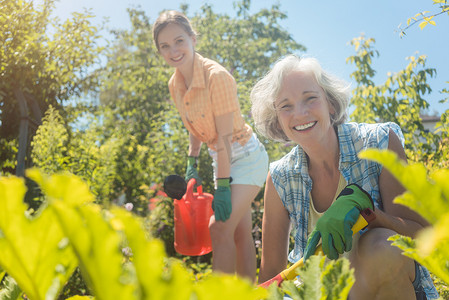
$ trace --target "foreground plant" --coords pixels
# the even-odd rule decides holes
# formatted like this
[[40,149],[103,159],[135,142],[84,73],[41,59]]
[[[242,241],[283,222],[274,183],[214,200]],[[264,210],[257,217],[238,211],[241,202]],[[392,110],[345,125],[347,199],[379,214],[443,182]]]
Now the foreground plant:
[[[211,275],[199,282],[192,281],[190,273],[179,261],[167,259],[163,245],[160,240],[148,238],[142,226],[142,219],[121,208],[104,209],[93,202],[94,198],[85,183],[72,174],[62,174],[47,176],[36,170],[27,170],[27,176],[38,184],[46,198],[44,204],[32,217],[23,201],[26,190],[24,180],[13,177],[0,179],[0,265],[16,282],[29,299],[56,299],[63,285],[68,279],[77,265],[93,296],[97,299],[203,299],[266,299],[268,292],[234,276]],[[129,249],[131,258],[127,260],[122,253],[123,248]],[[76,299],[91,299],[87,296],[75,296]]]
[[0,178],[0,265],[9,275],[13,277],[22,290],[26,292],[30,299],[54,299],[60,291],[63,285],[69,278],[76,266],[76,259],[60,226],[56,226],[57,218],[53,211],[44,207],[31,215],[23,201],[26,191],[24,179],[14,178]]
[[[94,202],[94,198],[86,184],[78,177],[67,173],[47,176],[36,169],[26,171],[27,176],[38,184],[44,196],[44,202],[37,212],[32,213],[23,201],[26,189],[24,180],[16,177],[0,178],[0,266],[8,275],[8,287],[1,290],[2,294],[14,295],[6,299],[17,299],[22,292],[29,300],[56,299],[77,266],[94,299],[215,299],[232,299],[236,300],[261,299],[282,299],[284,293],[290,294],[294,299],[344,299],[353,283],[353,275],[347,261],[337,261],[325,266],[323,257],[314,257],[299,273],[304,283],[298,287],[292,282],[287,282],[280,288],[273,286],[266,290],[235,276],[208,273],[195,280],[190,272],[181,261],[173,258],[167,258],[163,244],[160,240],[149,237],[143,226],[143,219],[120,207],[113,207],[107,210]],[[69,299],[91,299],[91,296],[82,296],[77,295]]]
[[407,191],[402,195],[396,198],[395,202],[406,206],[417,212],[425,218],[432,226],[424,229],[420,232],[415,240],[400,235],[396,235],[390,238],[394,243],[392,244],[403,250],[405,255],[417,261],[421,264],[426,267],[435,275],[449,284],[449,169],[442,169],[434,171],[428,175],[425,167],[421,164],[412,164],[408,165],[398,159],[394,153],[388,151],[368,150],[359,157],[377,161],[382,164],[400,181]]

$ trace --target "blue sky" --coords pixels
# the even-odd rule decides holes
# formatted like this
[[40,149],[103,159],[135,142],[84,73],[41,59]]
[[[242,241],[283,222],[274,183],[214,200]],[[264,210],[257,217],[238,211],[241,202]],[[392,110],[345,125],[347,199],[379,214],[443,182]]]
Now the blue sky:
[[[378,85],[384,82],[388,72],[397,72],[405,68],[408,63],[406,56],[427,55],[427,66],[437,70],[437,76],[429,81],[433,91],[425,98],[430,104],[429,114],[440,113],[449,108],[449,103],[441,104],[437,102],[444,97],[438,92],[444,88],[449,89],[449,56],[449,16],[445,14],[435,18],[437,26],[427,26],[422,30],[416,25],[406,31],[407,35],[401,39],[397,30],[400,24],[406,25],[407,19],[422,11],[438,12],[438,7],[430,0],[344,0],[340,1],[330,0],[317,1],[295,0],[285,0],[280,2],[282,11],[287,13],[288,18],[280,24],[293,35],[295,40],[308,48],[306,53],[319,59],[324,68],[350,82],[350,74],[354,71],[355,67],[346,63],[347,58],[355,53],[353,47],[348,44],[352,39],[363,34],[368,38],[376,39],[375,47],[381,55],[373,61],[373,66],[377,73],[375,80]],[[197,12],[204,3],[210,4],[215,12],[228,14],[234,17],[233,1],[213,0],[192,0],[186,1],[170,0],[58,0],[54,14],[65,20],[73,12],[81,12],[85,8],[91,9],[99,22],[105,17],[109,18],[108,27],[116,29],[130,28],[130,23],[126,9],[130,7],[141,7],[153,23],[161,11],[167,9],[179,9],[181,3],[189,2],[189,14]],[[252,0],[251,12],[271,7],[275,0]]]

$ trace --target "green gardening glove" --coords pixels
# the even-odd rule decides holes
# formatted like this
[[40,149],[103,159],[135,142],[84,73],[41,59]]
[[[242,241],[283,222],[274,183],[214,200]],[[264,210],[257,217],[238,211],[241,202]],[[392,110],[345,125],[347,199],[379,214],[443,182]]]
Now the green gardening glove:
[[197,157],[192,156],[188,156],[187,159],[187,166],[186,170],[185,181],[189,183],[190,179],[195,178],[196,182],[196,186],[201,186],[202,184],[202,179],[199,175],[197,169]]
[[212,204],[212,208],[215,213],[215,219],[218,221],[225,221],[229,218],[232,211],[231,195],[230,182],[230,178],[218,178],[217,181],[217,188],[215,192],[214,197]]
[[350,184],[344,188],[335,201],[328,209],[318,220],[316,226],[309,236],[304,254],[304,261],[313,255],[321,237],[322,240],[322,248],[325,255],[332,259],[337,259],[338,255],[351,250],[352,246],[352,228],[359,216],[361,211],[367,208],[374,210],[374,204],[369,194],[356,184]]

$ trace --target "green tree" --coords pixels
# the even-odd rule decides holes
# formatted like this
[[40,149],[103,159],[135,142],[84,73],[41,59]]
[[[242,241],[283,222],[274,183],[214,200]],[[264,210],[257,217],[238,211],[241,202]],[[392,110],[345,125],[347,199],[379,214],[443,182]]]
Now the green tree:
[[439,124],[439,131],[435,133],[425,131],[422,122],[421,115],[429,107],[429,103],[425,100],[426,95],[432,91],[427,78],[435,76],[436,70],[425,66],[426,60],[425,56],[416,57],[412,56],[408,58],[409,62],[405,69],[389,75],[385,83],[377,85],[374,82],[375,71],[372,67],[372,59],[380,55],[374,48],[374,39],[361,36],[352,40],[351,44],[355,47],[356,54],[347,58],[348,62],[355,64],[356,69],[350,76],[358,83],[353,92],[351,103],[355,108],[351,116],[352,120],[358,122],[384,122],[389,121],[397,123],[402,128],[405,139],[405,148],[410,161],[421,161],[438,166],[445,164],[449,161],[448,151],[443,146],[449,137],[448,124],[449,109],[444,113]]
[[56,0],[44,0],[41,5],[36,5],[34,1],[0,1],[0,40],[2,47],[0,47],[0,133],[2,141],[0,145],[0,157],[2,172],[15,173],[22,176],[26,166],[30,166],[30,162],[27,158],[29,151],[29,143],[36,129],[41,123],[41,117],[50,104],[59,109],[69,99],[80,95],[87,89],[95,85],[95,77],[89,75],[89,69],[97,62],[101,48],[96,44],[99,38],[98,29],[89,22],[92,16],[87,13],[74,13],[72,18],[62,23],[56,18],[50,18]]

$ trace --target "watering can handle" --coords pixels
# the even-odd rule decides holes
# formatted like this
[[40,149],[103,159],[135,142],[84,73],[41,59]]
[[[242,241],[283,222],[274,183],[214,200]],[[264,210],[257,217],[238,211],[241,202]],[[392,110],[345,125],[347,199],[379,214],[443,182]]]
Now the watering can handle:
[[[187,186],[187,188],[186,195],[188,199],[193,199],[193,191],[196,183],[196,179],[195,178],[191,178],[188,183]],[[200,196],[201,195],[203,194],[202,185],[198,185],[200,186],[197,186],[197,192]]]

